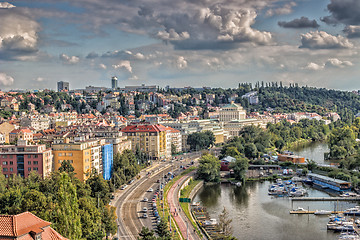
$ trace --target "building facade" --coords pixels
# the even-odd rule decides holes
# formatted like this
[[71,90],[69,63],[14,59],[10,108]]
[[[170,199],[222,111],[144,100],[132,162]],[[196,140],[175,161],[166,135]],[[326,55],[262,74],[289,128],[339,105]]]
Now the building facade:
[[58,83],[57,81],[57,86],[58,92],[67,91],[71,90],[69,88],[69,82],[59,81]]
[[149,159],[157,160],[158,159],[164,159],[168,157],[167,140],[166,141],[167,131],[165,126],[157,124],[155,125],[145,124],[134,124],[125,127],[121,130],[131,141],[133,151],[138,148],[149,156]]
[[51,149],[47,149],[45,145],[26,145],[25,142],[20,143],[19,141],[18,145],[6,145],[0,146],[0,162],[2,169],[3,174],[7,177],[10,177],[14,175],[19,175],[23,177],[27,177],[31,171],[36,171],[44,178],[48,176],[52,172],[53,168],[53,155]]
[[243,108],[243,107],[233,102],[230,103],[232,104],[229,104],[221,108],[219,114],[219,120],[222,122],[228,122],[234,120],[242,120],[246,119],[246,112]]

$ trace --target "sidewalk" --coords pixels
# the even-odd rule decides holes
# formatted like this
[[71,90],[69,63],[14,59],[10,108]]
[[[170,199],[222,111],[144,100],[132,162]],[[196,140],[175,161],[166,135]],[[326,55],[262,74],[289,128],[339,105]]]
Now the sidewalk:
[[179,201],[178,196],[179,189],[183,181],[185,181],[189,176],[190,175],[186,175],[177,180],[168,192],[167,199],[170,209],[171,214],[177,224],[179,229],[181,232],[184,239],[193,240],[200,240],[201,238],[197,235],[196,231],[189,220],[188,221],[187,217],[183,211],[178,212],[180,208],[181,209]]

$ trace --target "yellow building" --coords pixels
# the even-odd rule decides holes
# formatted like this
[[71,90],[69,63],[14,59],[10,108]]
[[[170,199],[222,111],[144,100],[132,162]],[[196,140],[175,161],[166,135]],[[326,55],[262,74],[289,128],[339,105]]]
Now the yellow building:
[[52,148],[54,157],[54,166],[55,170],[58,170],[64,160],[69,160],[74,168],[75,176],[82,181],[87,180],[91,174],[92,168],[96,168],[96,160],[99,161],[99,158],[94,157],[94,148],[98,148],[99,144],[97,139],[94,141],[79,142],[71,143],[67,143],[53,144]]
[[163,125],[155,124],[157,125],[141,124],[135,124],[127,126],[121,130],[131,141],[132,149],[135,150],[138,148],[149,156],[150,159],[163,159],[167,157],[168,150],[168,146],[166,137],[167,133],[166,129]]
[[235,104],[232,100],[231,104],[225,105],[227,106],[222,107],[219,113],[219,118],[220,122],[227,122],[235,120],[242,120],[246,119],[246,112],[243,108],[243,107],[237,104]]

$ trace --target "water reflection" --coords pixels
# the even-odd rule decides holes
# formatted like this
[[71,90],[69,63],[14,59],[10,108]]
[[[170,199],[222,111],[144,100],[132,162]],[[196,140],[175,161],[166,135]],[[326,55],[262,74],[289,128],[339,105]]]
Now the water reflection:
[[220,196],[221,198],[221,185],[219,184],[205,184],[202,189],[198,194],[198,196],[201,200],[201,202],[205,205],[203,206],[212,207],[216,207],[218,204],[218,200]]
[[[334,202],[295,202],[292,204],[290,199],[286,198],[273,198],[266,193],[270,182],[249,182],[241,187],[237,187],[229,184],[215,185],[207,185],[203,187],[195,197],[194,201],[201,201],[203,206],[206,207],[211,217],[217,218],[225,206],[231,217],[235,237],[239,239],[268,239],[272,240],[285,239],[314,239],[318,240],[333,239],[337,239],[338,235],[326,230],[327,217],[322,217],[311,215],[290,215],[289,210],[299,207],[308,208],[311,210],[332,210],[336,207]],[[330,196],[326,193],[315,189],[309,188],[309,196]],[[354,206],[352,203],[339,202],[337,208],[341,210]]]

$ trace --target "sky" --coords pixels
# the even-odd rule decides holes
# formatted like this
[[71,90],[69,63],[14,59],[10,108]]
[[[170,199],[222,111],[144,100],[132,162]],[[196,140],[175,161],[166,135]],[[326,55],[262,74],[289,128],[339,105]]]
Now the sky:
[[57,81],[66,81],[70,83],[70,89],[82,89],[89,85],[111,87],[111,76],[117,76],[119,87],[143,84],[176,87],[211,87],[234,88],[241,82],[276,81],[284,84],[297,83],[302,86],[310,86],[344,90],[360,90],[360,0],[159,0],[16,0],[4,2],[0,0],[0,90],[21,89],[56,89]]

